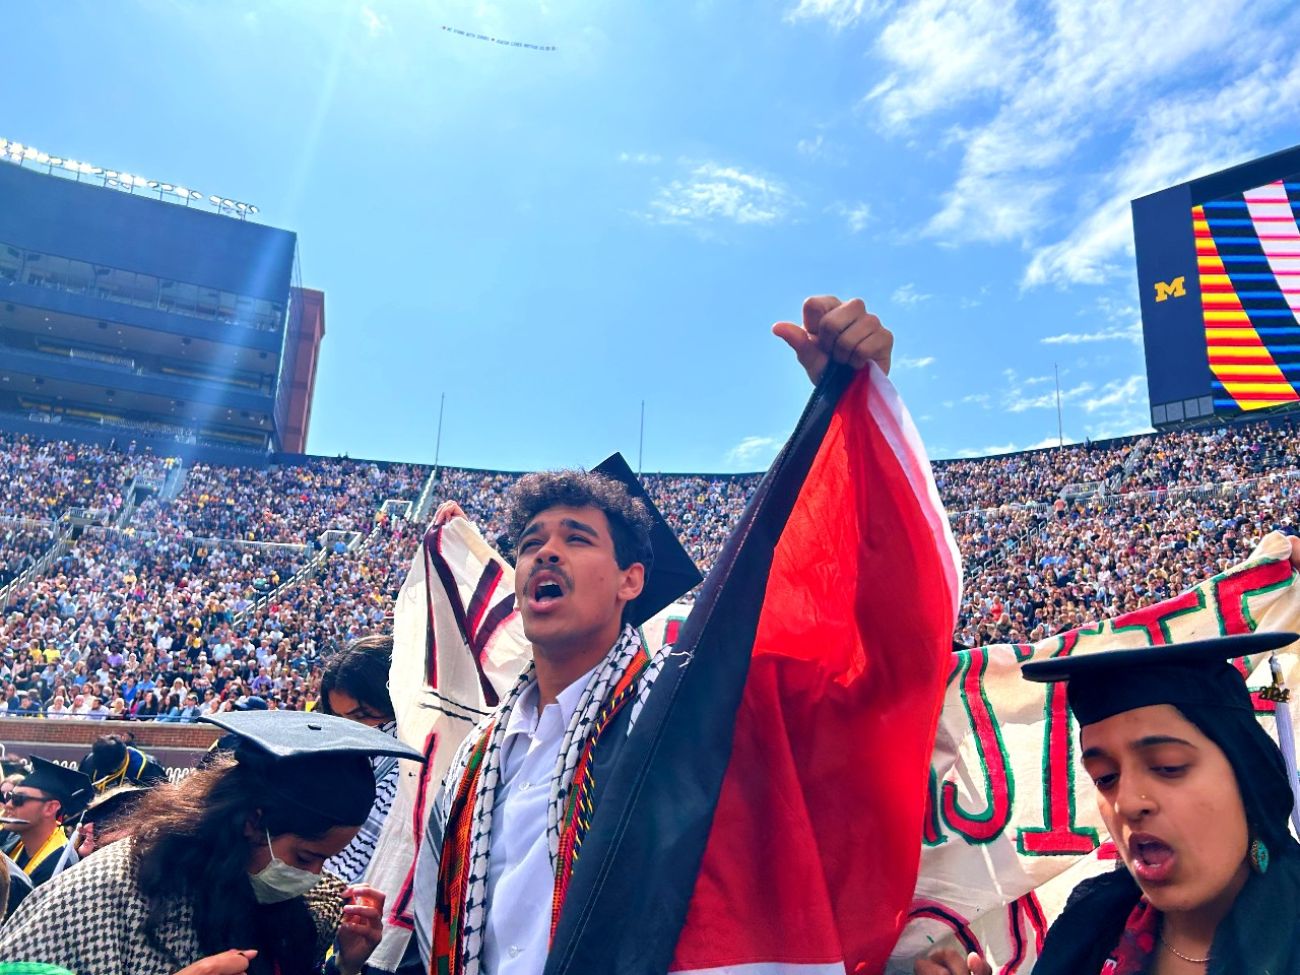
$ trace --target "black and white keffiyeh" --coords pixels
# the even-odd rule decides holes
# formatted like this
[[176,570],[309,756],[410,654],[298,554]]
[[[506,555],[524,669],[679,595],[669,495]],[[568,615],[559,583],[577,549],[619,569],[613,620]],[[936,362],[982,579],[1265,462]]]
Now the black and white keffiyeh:
[[[535,665],[530,664],[513,686],[496,712],[462,742],[442,786],[439,814],[444,824],[470,758],[490,721],[493,727],[486,746],[473,805],[469,859],[470,865],[461,932],[464,975],[480,975],[487,906],[487,884],[493,815],[501,773],[502,746],[511,713],[527,690],[536,683]],[[626,625],[619,638],[587,682],[563,738],[552,779],[547,819],[547,838],[552,868],[556,869],[563,812],[581,755],[595,729],[599,714],[642,647],[636,628]],[[642,672],[628,726],[629,732],[654,681],[662,669],[662,650]]]
[[[326,861],[325,868],[348,884],[357,883],[362,879],[373,857],[384,823],[390,812],[399,785],[399,759],[392,756],[373,756],[371,761],[375,779],[375,800],[356,837],[340,852]],[[397,721],[393,720],[378,726],[378,730],[397,738]]]

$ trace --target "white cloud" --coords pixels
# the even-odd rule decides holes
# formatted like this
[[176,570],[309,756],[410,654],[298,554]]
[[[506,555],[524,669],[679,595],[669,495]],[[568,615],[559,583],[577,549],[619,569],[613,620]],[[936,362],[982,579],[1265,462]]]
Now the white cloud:
[[1288,64],[1267,63],[1219,91],[1200,91],[1158,99],[1137,116],[1132,137],[1116,165],[1101,177],[1099,191],[1105,200],[1062,239],[1037,250],[1024,274],[1023,283],[1027,288],[1048,283],[1101,283],[1130,266],[1133,249],[1130,199],[1240,162],[1258,153],[1263,132],[1278,119],[1278,107],[1300,103],[1300,55]]
[[805,20],[826,20],[837,30],[851,26],[861,19],[872,16],[878,12],[882,5],[881,0],[799,0],[798,5],[788,13],[786,19],[792,21]]
[[800,139],[797,144],[797,149],[800,154],[811,157],[816,157],[821,155],[824,150],[825,141],[823,135],[819,134],[813,139]]
[[[956,456],[960,458],[976,458],[1000,454],[1014,453],[1023,451],[1057,447],[1061,445],[1062,437],[1057,434],[1051,434],[1042,438],[1036,442],[1025,445],[1009,442],[1004,444],[990,445],[979,448],[964,448],[958,451]],[[1063,438],[1066,445],[1074,444],[1078,441],[1066,433]]]
[[958,169],[923,231],[951,245],[972,241],[1017,243],[1028,252],[1022,287],[1104,283],[1132,268],[1129,200],[1277,147],[1300,119],[1300,53],[1291,41],[1300,31],[1300,7],[1290,0],[1222,0],[1191,6],[1178,0],[1150,0],[1139,10],[1126,0],[1053,0],[1041,11],[993,0],[923,0],[889,7],[851,0],[801,0],[788,16],[793,20],[819,19],[838,30],[879,15],[872,52],[877,58],[865,98],[884,131],[915,139],[923,122],[928,143],[940,149],[954,145],[960,153]]
[[871,207],[866,203],[853,203],[837,202],[828,209],[843,218],[849,231],[854,234],[860,233],[869,223],[871,216]]
[[367,31],[372,38],[387,32],[390,28],[387,20],[368,5],[364,4],[360,6],[359,15]]
[[989,409],[991,397],[990,394],[984,393],[973,394],[962,397],[961,402],[980,406],[985,409]]
[[933,364],[936,360],[933,356],[915,357],[901,357],[894,360],[894,366],[899,369],[914,369],[918,370],[923,369]]
[[877,103],[886,124],[897,129],[913,119],[970,99],[985,90],[1002,88],[1021,76],[1022,40],[1029,28],[1017,17],[1014,5],[1000,0],[924,0],[902,6],[878,36],[877,47],[896,70],[873,88],[867,98]]
[[910,307],[928,300],[934,296],[919,292],[914,284],[909,282],[896,289],[891,296],[891,301],[895,304]]
[[[1021,388],[1013,388],[1006,392],[1003,402],[1003,409],[1009,412],[1018,413],[1036,409],[1054,409],[1058,401],[1057,392],[1053,390],[1040,394],[1031,395]],[[1077,400],[1092,392],[1095,387],[1089,382],[1085,381],[1060,391],[1059,400],[1063,404]]]
[[1067,332],[1041,338],[1040,343],[1048,345],[1072,345],[1119,340],[1140,344],[1142,339],[1141,325],[1140,321],[1131,326],[1123,328],[1106,328],[1091,332]]
[[726,459],[729,464],[747,464],[759,459],[765,459],[774,454],[781,442],[778,438],[761,436],[749,436],[744,438],[726,453]]
[[1086,413],[1094,413],[1098,411],[1116,407],[1128,407],[1145,404],[1145,379],[1141,374],[1134,374],[1123,380],[1113,380],[1106,383],[1099,392],[1098,396],[1085,399],[1081,404]]
[[784,219],[797,202],[787,188],[777,180],[744,171],[738,168],[706,162],[695,166],[685,178],[674,180],[662,188],[650,204],[650,212],[644,215],[654,222],[673,224],[706,223],[722,220],[742,224],[772,224]]
[[662,157],[658,154],[642,152],[630,153],[625,151],[620,153],[618,157],[618,162],[637,165],[653,165],[662,162]]

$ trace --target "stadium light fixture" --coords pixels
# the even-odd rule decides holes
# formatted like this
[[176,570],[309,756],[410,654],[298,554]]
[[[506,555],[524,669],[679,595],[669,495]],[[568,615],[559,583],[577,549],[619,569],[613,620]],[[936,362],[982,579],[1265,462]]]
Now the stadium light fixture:
[[[56,168],[74,175],[79,182],[82,175],[99,177],[103,186],[133,193],[138,186],[158,192],[160,201],[167,193],[172,193],[188,207],[192,201],[203,199],[204,193],[173,183],[166,183],[121,171],[105,169],[83,161],[48,154],[35,147],[0,137],[0,159],[21,166],[28,162],[46,167],[46,174],[52,174]],[[209,201],[219,213],[244,219],[250,214],[258,214],[260,210],[256,205],[212,194],[208,196]]]

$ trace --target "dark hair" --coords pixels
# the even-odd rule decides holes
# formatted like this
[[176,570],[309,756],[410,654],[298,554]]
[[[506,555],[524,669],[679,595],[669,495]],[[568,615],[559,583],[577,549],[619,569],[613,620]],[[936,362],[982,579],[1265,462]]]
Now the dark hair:
[[102,776],[111,772],[125,760],[127,752],[127,747],[122,738],[116,735],[107,735],[97,738],[92,747],[93,764],[97,776]]
[[357,639],[329,657],[322,672],[318,710],[326,714],[334,714],[329,702],[329,693],[333,690],[340,690],[355,698],[360,703],[378,712],[390,720],[396,717],[388,687],[394,641],[392,635],[372,634]]
[[621,570],[637,562],[644,564],[648,574],[653,562],[653,552],[650,541],[651,516],[645,502],[630,495],[625,485],[612,478],[593,472],[563,470],[528,474],[517,481],[509,493],[506,532],[512,544],[517,547],[521,535],[533,518],[543,511],[559,506],[596,508],[604,513],[609,522],[616,562]]
[[240,759],[223,752],[178,784],[162,783],[148,792],[121,825],[131,836],[131,866],[148,909],[143,931],[146,943],[168,955],[161,933],[180,900],[189,900],[202,955],[216,954],[236,944],[259,950],[249,972],[311,975],[316,939],[316,923],[301,897],[274,904],[258,904],[247,876],[250,847],[244,829],[251,821],[274,836],[290,833],[313,840],[338,826],[360,826],[374,800],[373,774],[368,759],[321,755],[279,761]]

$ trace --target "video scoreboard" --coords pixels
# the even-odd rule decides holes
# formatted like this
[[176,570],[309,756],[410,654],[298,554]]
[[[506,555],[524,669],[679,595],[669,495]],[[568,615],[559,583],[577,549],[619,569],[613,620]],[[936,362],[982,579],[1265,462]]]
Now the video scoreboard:
[[1300,406],[1300,146],[1133,200],[1132,209],[1152,425],[1161,428],[1209,417]]

